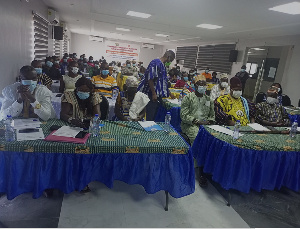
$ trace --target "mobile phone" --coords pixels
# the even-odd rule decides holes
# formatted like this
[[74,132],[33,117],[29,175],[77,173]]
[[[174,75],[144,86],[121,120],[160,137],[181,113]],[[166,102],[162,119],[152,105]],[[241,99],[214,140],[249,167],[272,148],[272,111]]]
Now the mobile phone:
[[82,139],[86,136],[87,132],[81,131],[74,137],[77,138],[81,138]]
[[24,129],[20,129],[19,132],[20,133],[28,133],[39,132],[39,129],[37,128],[28,128]]
[[56,97],[61,97],[63,95],[61,94],[57,94]]

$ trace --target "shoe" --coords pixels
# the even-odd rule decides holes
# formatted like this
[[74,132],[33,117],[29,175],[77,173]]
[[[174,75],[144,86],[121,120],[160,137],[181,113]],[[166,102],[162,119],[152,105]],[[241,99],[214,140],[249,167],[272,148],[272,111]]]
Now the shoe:
[[207,187],[208,186],[208,182],[206,177],[202,175],[201,177],[200,175],[199,182],[200,187]]
[[88,185],[84,188],[84,189],[79,192],[83,194],[90,192],[91,192],[91,190]]

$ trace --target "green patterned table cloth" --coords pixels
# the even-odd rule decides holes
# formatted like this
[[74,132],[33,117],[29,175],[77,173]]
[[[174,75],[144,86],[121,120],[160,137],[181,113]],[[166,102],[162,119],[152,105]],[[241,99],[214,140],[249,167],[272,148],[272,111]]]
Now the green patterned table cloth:
[[172,103],[166,99],[163,99],[163,105],[167,110],[171,110],[169,109],[176,107],[180,107],[180,105]]
[[[84,154],[107,153],[159,153],[182,154],[188,154],[189,147],[181,137],[172,128],[161,123],[158,124],[167,131],[157,131],[147,132],[136,122],[118,122],[102,121],[103,127],[100,128],[100,135],[97,137],[90,136],[86,143],[87,144],[80,144],[57,142],[48,142],[44,140],[5,142],[4,136],[0,138],[0,150],[3,151],[28,152],[59,153],[77,153]],[[51,133],[50,128],[53,125],[63,126],[64,125],[68,125],[68,123],[57,119],[51,119],[41,125],[46,138]],[[126,128],[124,125],[131,126]]]
[[293,115],[300,115],[300,108],[292,107],[285,107],[286,110],[288,114]]
[[[215,137],[230,144],[234,145],[241,148],[258,150],[275,151],[295,151],[300,152],[300,134],[293,138],[291,138],[287,133],[286,135],[280,134],[256,134],[242,133],[243,135],[239,139],[235,140],[230,136],[216,131],[211,129],[207,126],[204,126],[207,131]],[[241,128],[241,130],[254,130],[250,127],[246,126]],[[275,128],[281,130],[285,130],[285,128]],[[235,127],[229,127],[231,130]]]

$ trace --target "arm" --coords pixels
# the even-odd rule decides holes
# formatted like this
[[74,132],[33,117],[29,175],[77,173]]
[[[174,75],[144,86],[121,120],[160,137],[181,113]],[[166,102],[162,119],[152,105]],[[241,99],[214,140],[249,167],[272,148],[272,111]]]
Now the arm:
[[152,95],[152,99],[153,101],[157,101],[157,97],[154,86],[154,80],[153,79],[149,79],[148,81],[149,87],[151,91]]
[[100,115],[98,116],[101,117],[100,104],[97,104],[93,106],[93,116],[95,116],[95,114],[96,114]]
[[277,126],[277,122],[272,122],[265,120],[264,111],[262,106],[263,105],[259,103],[257,104],[256,105],[256,116],[255,118],[257,122],[265,126]]
[[215,115],[214,106],[214,102],[212,99],[210,102],[210,111],[208,116],[208,120],[210,124],[214,123],[215,121]]
[[290,126],[291,124],[288,114],[283,106],[281,106],[282,110],[282,126]]
[[65,88],[65,84],[63,78],[60,79],[60,84],[59,91],[60,93],[64,93]]
[[[51,117],[52,109],[53,109],[51,101],[51,97],[50,93],[46,95],[45,95],[41,98],[35,98],[34,102],[33,100],[30,101],[32,106],[34,109],[34,113],[39,116],[39,117],[45,121],[46,121]],[[41,101],[38,100],[40,99]]]
[[17,100],[13,102],[13,101],[5,99],[3,102],[1,109],[1,115],[0,115],[2,119],[4,119],[8,116],[6,115],[11,115],[13,117],[18,117],[21,113],[23,109],[23,101],[20,102],[20,104]]
[[127,121],[121,112],[121,105],[122,107],[121,103],[121,99],[120,94],[119,94],[116,101],[115,106],[115,113],[118,119],[122,121]]
[[73,117],[69,115],[70,111],[72,111],[72,105],[69,103],[64,102],[62,103],[61,104],[61,108],[60,119],[64,121],[68,122],[69,118]]
[[221,103],[220,97],[214,101],[214,105],[215,117],[216,122],[220,125],[227,125],[225,124],[231,125],[233,124],[234,126],[234,122],[230,119],[230,116],[226,114],[226,113],[223,109],[220,103]]

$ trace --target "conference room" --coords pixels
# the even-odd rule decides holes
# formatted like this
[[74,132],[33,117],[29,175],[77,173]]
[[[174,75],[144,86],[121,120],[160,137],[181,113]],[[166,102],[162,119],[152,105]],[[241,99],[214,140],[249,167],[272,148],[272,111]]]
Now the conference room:
[[200,0],[174,1],[102,0],[2,0],[0,7],[0,49],[3,56],[0,63],[1,80],[0,109],[0,227],[151,227],[300,227],[299,204],[300,111],[299,74],[300,44],[300,2],[288,0],[261,1],[231,0],[216,1]]

